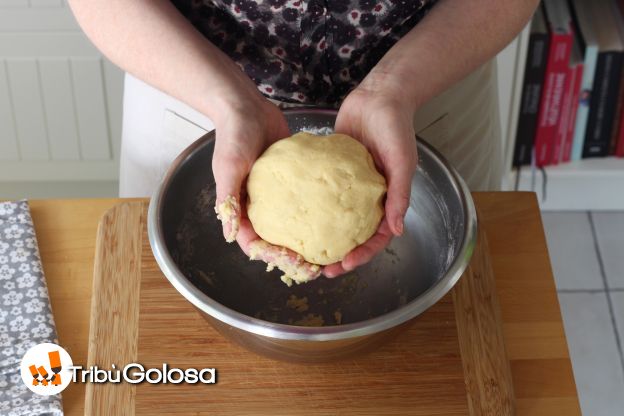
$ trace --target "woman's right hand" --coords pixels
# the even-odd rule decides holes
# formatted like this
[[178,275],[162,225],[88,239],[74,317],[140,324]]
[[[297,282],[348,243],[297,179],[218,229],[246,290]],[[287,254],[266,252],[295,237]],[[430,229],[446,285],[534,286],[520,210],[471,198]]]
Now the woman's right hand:
[[216,210],[223,225],[223,234],[228,242],[238,241],[244,251],[248,254],[248,240],[255,235],[251,225],[244,214],[245,200],[245,191],[243,186],[253,164],[263,151],[274,142],[289,135],[289,129],[280,109],[260,95],[257,91],[252,90],[228,94],[230,103],[223,103],[219,106],[224,109],[215,119],[216,141],[212,164],[216,185]]
[[237,241],[242,250],[253,259],[258,259],[276,266],[285,272],[296,270],[300,278],[310,280],[316,278],[320,273],[320,268],[304,261],[294,252],[264,242],[255,232],[246,214],[246,193],[244,187],[245,181],[255,161],[266,148],[276,141],[290,135],[286,121],[280,109],[257,93],[251,92],[249,96],[243,96],[236,100],[234,105],[223,105],[227,110],[222,113],[220,117],[215,117],[216,141],[212,164],[216,185],[216,202],[215,209],[222,223],[224,236],[227,242]]

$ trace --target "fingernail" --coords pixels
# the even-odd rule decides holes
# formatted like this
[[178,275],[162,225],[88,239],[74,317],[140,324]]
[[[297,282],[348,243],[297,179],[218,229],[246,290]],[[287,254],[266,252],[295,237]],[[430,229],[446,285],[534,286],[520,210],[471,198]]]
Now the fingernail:
[[231,224],[228,222],[224,222],[223,225],[222,229],[223,233],[223,236],[226,242],[229,243],[233,242],[235,239],[231,234],[232,228]]
[[398,220],[396,224],[396,229],[398,233],[398,235],[402,235],[404,230],[404,225],[402,220]]

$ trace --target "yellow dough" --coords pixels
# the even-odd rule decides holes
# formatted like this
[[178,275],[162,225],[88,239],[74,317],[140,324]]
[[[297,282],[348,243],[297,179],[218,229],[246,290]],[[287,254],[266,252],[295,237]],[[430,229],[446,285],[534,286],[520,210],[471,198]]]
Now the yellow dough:
[[341,134],[318,136],[306,133],[299,133],[275,143],[266,150],[252,167],[247,183],[248,199],[248,216],[255,230],[262,239],[272,244],[288,248],[298,253],[308,262],[321,265],[326,265],[342,260],[347,253],[370,238],[375,232],[383,215],[382,200],[386,190],[386,180],[376,169],[372,157],[362,144],[349,136]]

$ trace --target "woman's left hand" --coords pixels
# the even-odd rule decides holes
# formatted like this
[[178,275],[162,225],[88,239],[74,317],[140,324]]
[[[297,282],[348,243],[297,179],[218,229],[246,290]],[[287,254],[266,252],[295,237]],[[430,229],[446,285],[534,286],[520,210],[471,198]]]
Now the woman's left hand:
[[385,248],[393,236],[399,236],[403,233],[405,216],[410,200],[411,181],[417,165],[417,150],[413,124],[414,106],[402,98],[399,90],[375,87],[376,83],[369,83],[365,81],[347,96],[340,108],[335,126],[336,133],[342,133],[350,135],[363,143],[371,153],[378,168],[385,177],[388,186],[385,204],[385,214],[376,233],[366,242],[348,253],[342,261],[323,267],[323,273],[328,277],[335,277],[345,273],[369,261],[378,253]]

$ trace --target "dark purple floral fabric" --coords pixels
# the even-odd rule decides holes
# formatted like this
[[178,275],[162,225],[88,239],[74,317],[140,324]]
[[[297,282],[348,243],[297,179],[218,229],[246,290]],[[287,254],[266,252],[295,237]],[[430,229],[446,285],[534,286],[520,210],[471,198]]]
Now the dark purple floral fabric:
[[285,102],[337,107],[342,100],[364,77],[396,42],[420,21],[425,14],[434,4],[436,0],[171,0],[203,35],[232,58],[258,86],[259,90],[267,97]]

